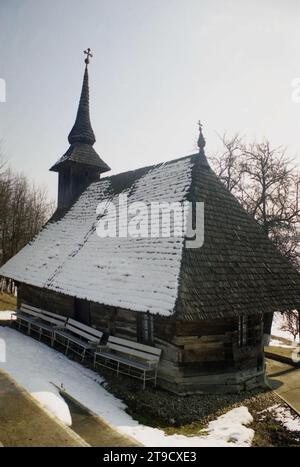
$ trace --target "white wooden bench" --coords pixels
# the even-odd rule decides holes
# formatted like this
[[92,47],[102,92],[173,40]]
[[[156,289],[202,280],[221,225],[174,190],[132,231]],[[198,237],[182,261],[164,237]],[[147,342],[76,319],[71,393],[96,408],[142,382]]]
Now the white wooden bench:
[[40,341],[42,336],[49,338],[51,341],[51,346],[53,346],[54,335],[54,331],[59,329],[63,329],[65,326],[67,321],[67,317],[43,310],[41,310],[41,313],[37,321],[32,322],[31,327],[31,331],[37,331],[39,335],[39,339]]
[[27,333],[29,336],[31,332],[37,332],[39,336],[39,341],[43,335],[44,336],[50,338],[52,344],[53,337],[54,335],[53,331],[64,326],[66,322],[67,318],[64,316],[60,315],[25,304],[22,304],[20,309],[17,310],[16,315],[16,321],[20,328],[22,326],[27,327]]
[[20,330],[21,327],[26,327],[27,329],[27,333],[29,336],[30,332],[32,323],[36,322],[39,318],[41,314],[41,310],[32,306],[26,304],[22,304],[20,308],[16,310],[16,324]]
[[93,354],[99,345],[102,337],[103,333],[91,327],[77,321],[73,319],[69,318],[64,328],[62,329],[55,329],[53,343],[57,342],[61,344],[66,348],[65,353],[67,355],[69,349],[80,356],[82,361],[83,361],[87,352]]
[[109,336],[107,344],[105,346],[101,346],[94,354],[94,368],[98,365],[107,367],[117,372],[117,376],[120,373],[128,375],[143,380],[143,389],[145,389],[146,381],[153,379],[156,387],[157,377],[157,369],[161,353],[161,349],[120,338]]

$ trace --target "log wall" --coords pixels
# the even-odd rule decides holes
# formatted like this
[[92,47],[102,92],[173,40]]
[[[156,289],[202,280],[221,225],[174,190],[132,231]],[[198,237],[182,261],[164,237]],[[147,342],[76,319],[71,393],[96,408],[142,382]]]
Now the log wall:
[[24,302],[33,306],[35,306],[48,311],[63,315],[63,316],[74,317],[74,298],[66,295],[56,293],[48,290],[35,287],[23,283],[18,285],[18,304]]
[[[159,368],[159,385],[171,391],[180,394],[239,391],[253,387],[263,383],[264,379],[264,360],[262,342],[263,323],[259,315],[252,316],[249,320],[248,330],[250,345],[241,347],[239,343],[238,318],[191,321],[180,321],[155,315],[154,320],[154,345],[163,350]],[[137,313],[135,312],[90,302],[90,325],[106,333],[127,339],[137,341]],[[18,303],[25,302],[41,308],[74,318],[74,298],[50,291],[21,284],[18,290]]]
[[249,319],[248,331],[249,335],[249,345],[240,347],[239,342],[238,319],[234,318],[227,319],[192,321],[169,321],[170,324],[165,325],[165,319],[155,318],[155,342],[157,346],[163,348],[163,358],[160,365],[160,383],[165,388],[181,394],[215,392],[227,392],[244,390],[264,383],[264,374],[265,368],[262,341],[262,321],[260,316],[256,315]]

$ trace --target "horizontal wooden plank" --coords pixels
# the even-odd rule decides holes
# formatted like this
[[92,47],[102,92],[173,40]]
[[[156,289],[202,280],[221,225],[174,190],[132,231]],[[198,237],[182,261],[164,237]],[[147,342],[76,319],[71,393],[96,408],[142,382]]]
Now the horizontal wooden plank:
[[109,336],[108,342],[115,343],[121,346],[127,347],[139,350],[148,353],[155,355],[160,356],[161,353],[161,349],[150,346],[136,342],[130,341],[128,341],[125,339],[120,338],[112,336]]
[[[31,316],[38,317],[42,316],[42,313],[40,312],[38,312],[28,308],[25,308],[21,307],[20,311],[26,314]],[[18,309],[17,312],[18,313]]]
[[71,318],[69,318],[67,324],[67,325],[71,325],[73,327],[83,331],[90,335],[100,338],[102,337],[103,333],[100,331],[96,329],[86,325]]
[[42,312],[43,316],[47,316],[48,317],[53,318],[61,322],[66,321],[68,317],[60,315],[56,313],[51,312],[44,310]]
[[204,349],[200,348],[196,348],[198,349],[193,349],[183,350],[181,353],[181,361],[184,362],[202,362],[206,361],[210,362],[219,361],[225,361],[225,352],[223,348],[217,348],[209,350],[206,348]]
[[21,307],[25,312],[25,310],[37,312],[35,313],[43,313],[44,310],[41,309],[24,303],[23,304],[22,302]]
[[81,330],[78,328],[71,325],[67,323],[66,328],[66,329],[70,331],[74,334],[82,337],[88,341],[96,342],[100,342],[100,337],[96,336]]
[[137,350],[135,348],[125,347],[109,341],[106,346],[111,349],[127,355],[135,356],[143,360],[157,362],[159,361],[159,356]]
[[174,334],[178,336],[196,336],[221,335],[231,331],[235,327],[233,321],[226,319],[218,319],[220,320],[215,320],[181,321],[176,321],[176,331]]
[[222,342],[209,342],[201,341],[201,339],[197,340],[193,341],[195,342],[190,342],[184,345],[184,351],[187,350],[193,350],[205,353],[206,352],[208,353],[216,351],[224,351],[224,343]]
[[59,320],[55,319],[51,317],[45,316],[43,313],[40,317],[41,320],[45,322],[50,323],[56,326],[63,326],[63,322]]

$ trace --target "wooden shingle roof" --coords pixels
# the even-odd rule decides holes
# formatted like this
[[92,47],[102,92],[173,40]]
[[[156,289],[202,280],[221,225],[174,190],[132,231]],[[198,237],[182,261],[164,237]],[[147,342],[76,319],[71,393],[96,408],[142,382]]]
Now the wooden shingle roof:
[[[300,308],[300,275],[276,249],[259,226],[240,205],[233,195],[227,190],[209,166],[203,155],[195,154],[180,159],[104,178],[98,182],[92,183],[67,212],[52,219],[35,239],[5,265],[0,270],[1,275],[42,288],[112,306],[187,320],[204,319],[235,316],[246,313],[260,313]],[[119,194],[126,194],[129,202],[182,202],[186,200],[204,202],[205,232],[204,245],[198,249],[187,249],[184,237],[110,238],[99,238],[96,233],[97,216],[96,209],[99,202],[117,202]]]
[[[97,219],[97,206],[101,203],[112,203],[118,206],[120,193],[128,197],[128,204],[143,202],[147,204],[161,201],[180,202],[186,198],[190,186],[192,164],[190,156],[178,160],[104,178],[97,182],[92,183],[67,212],[52,219],[34,240],[1,268],[0,274],[34,286],[112,306],[138,311],[156,313],[166,316],[173,314],[178,292],[178,280],[183,242],[183,237],[114,237],[100,238],[96,233]],[[160,218],[155,218],[156,225],[160,222]]]
[[300,274],[275,247],[255,220],[245,211],[237,200],[226,188],[206,162],[195,155],[191,187],[188,200],[205,202],[204,243],[201,249],[183,249],[176,314],[179,319],[199,319],[235,316],[242,314],[273,312],[300,308]]

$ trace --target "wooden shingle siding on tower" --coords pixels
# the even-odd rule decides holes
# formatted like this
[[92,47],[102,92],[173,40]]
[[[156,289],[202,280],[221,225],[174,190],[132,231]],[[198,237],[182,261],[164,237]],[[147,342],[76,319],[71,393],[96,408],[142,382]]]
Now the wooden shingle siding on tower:
[[62,157],[51,167],[51,171],[58,172],[59,176],[58,201],[58,211],[64,210],[70,207],[74,202],[92,182],[99,180],[100,174],[109,171],[110,167],[102,160],[93,147],[96,140],[91,124],[90,118],[89,97],[89,80],[87,62],[86,63],[81,94],[76,119],[73,127],[68,137],[70,147]]

